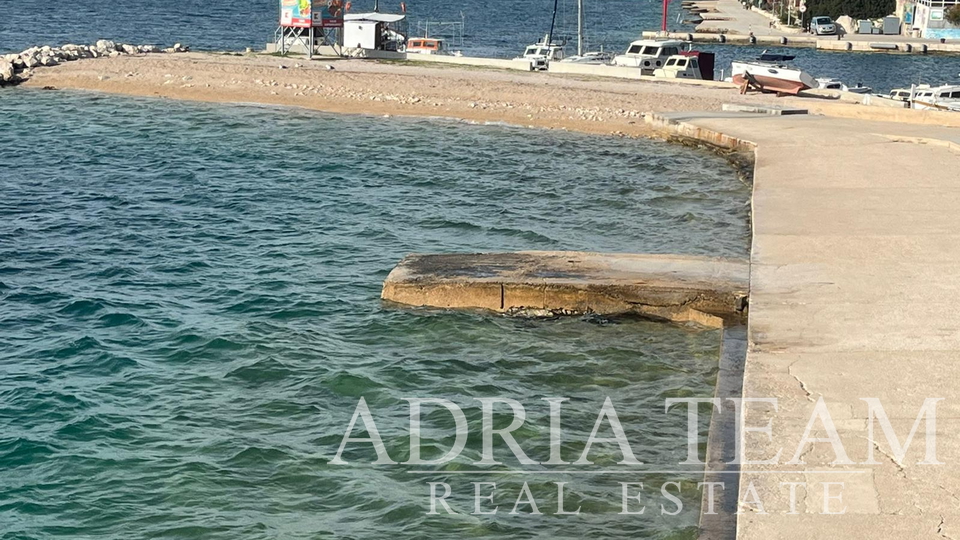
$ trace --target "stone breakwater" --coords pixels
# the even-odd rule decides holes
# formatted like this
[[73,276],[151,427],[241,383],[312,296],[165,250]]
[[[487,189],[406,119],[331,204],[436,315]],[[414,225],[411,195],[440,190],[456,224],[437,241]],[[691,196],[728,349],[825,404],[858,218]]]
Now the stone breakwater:
[[118,43],[107,40],[100,40],[92,45],[83,45],[69,44],[58,47],[43,46],[30,48],[18,53],[7,54],[0,57],[0,85],[9,84],[15,84],[27,78],[32,74],[32,70],[39,67],[55,66],[65,62],[88,58],[113,57],[124,55],[134,55],[154,53],[175,53],[188,52],[190,48],[178,43],[169,48],[161,48],[155,45],[134,45]]

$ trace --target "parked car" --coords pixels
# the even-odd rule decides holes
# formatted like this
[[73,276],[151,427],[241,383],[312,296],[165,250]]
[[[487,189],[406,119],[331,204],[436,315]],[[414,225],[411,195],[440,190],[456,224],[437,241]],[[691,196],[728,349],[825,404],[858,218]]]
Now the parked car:
[[818,16],[812,18],[810,25],[811,34],[820,35],[833,35],[837,33],[837,25],[830,17],[824,16]]

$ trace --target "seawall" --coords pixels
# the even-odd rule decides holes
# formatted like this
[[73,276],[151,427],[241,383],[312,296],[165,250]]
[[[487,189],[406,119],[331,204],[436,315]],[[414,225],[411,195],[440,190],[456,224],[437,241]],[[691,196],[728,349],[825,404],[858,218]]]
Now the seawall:
[[[955,421],[960,405],[952,398],[960,393],[957,359],[960,355],[960,322],[955,307],[960,298],[957,282],[960,257],[960,190],[956,183],[960,129],[835,118],[724,113],[651,114],[648,121],[665,132],[721,146],[756,147],[753,201],[753,242],[750,261],[750,312],[743,389],[744,398],[775,400],[777,406],[761,401],[746,404],[745,426],[770,426],[770,430],[745,434],[746,459],[755,461],[740,470],[737,539],[871,538],[955,538],[960,517],[952,486],[960,476],[960,448]],[[938,422],[921,426],[913,446],[901,459],[887,436],[869,431],[871,420],[864,398],[877,398],[902,442],[926,398],[940,399]],[[829,415],[834,438],[827,442],[822,419],[814,425],[819,442],[802,441],[815,409]],[[929,454],[923,442],[934,440],[940,465],[919,465]],[[909,166],[921,164],[922,171],[911,175]],[[791,498],[788,483],[800,486]],[[926,428],[932,429],[932,438],[923,438]]]

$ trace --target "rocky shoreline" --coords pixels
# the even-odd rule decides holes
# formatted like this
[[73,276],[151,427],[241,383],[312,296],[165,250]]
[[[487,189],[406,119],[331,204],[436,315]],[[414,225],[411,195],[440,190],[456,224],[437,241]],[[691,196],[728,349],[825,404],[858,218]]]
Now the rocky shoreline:
[[60,47],[54,47],[46,46],[29,48],[19,53],[13,53],[0,56],[0,86],[18,84],[32,75],[35,68],[54,66],[66,62],[90,58],[111,57],[157,53],[180,53],[189,52],[189,47],[177,43],[172,47],[164,48],[154,45],[135,45],[118,43],[108,40],[98,40],[94,45],[85,45],[67,44]]

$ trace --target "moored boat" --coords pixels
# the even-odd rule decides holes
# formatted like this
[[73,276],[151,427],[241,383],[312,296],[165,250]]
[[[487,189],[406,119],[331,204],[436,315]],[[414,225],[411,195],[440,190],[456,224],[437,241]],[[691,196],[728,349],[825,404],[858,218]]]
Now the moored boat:
[[601,51],[594,52],[587,52],[581,55],[576,55],[564,58],[561,62],[570,63],[603,65],[612,63],[613,57],[612,53]]
[[698,58],[692,56],[676,55],[668,58],[663,67],[654,70],[654,76],[662,78],[674,78],[700,80],[704,78],[701,72],[701,68]]
[[522,56],[516,58],[519,60],[529,60],[533,70],[546,70],[551,61],[560,61],[564,59],[564,43],[551,41],[549,34],[542,40],[526,48]]
[[439,38],[425,38],[411,38],[407,41],[405,51],[408,53],[434,55],[460,56],[457,52],[451,52],[446,48],[444,40]]
[[912,109],[929,110],[937,110],[960,111],[960,85],[943,85],[936,87],[932,87],[928,85],[923,85],[912,89],[912,94],[910,100]]
[[858,94],[865,94],[872,93],[872,88],[864,86],[859,83],[855,86],[851,87],[843,83],[838,79],[834,78],[816,78],[815,80],[818,85],[814,88],[836,90]]
[[678,40],[638,40],[632,42],[624,53],[614,58],[614,65],[629,67],[639,67],[647,75],[652,75],[655,69],[663,67],[669,57],[679,55],[684,48],[685,42]]

